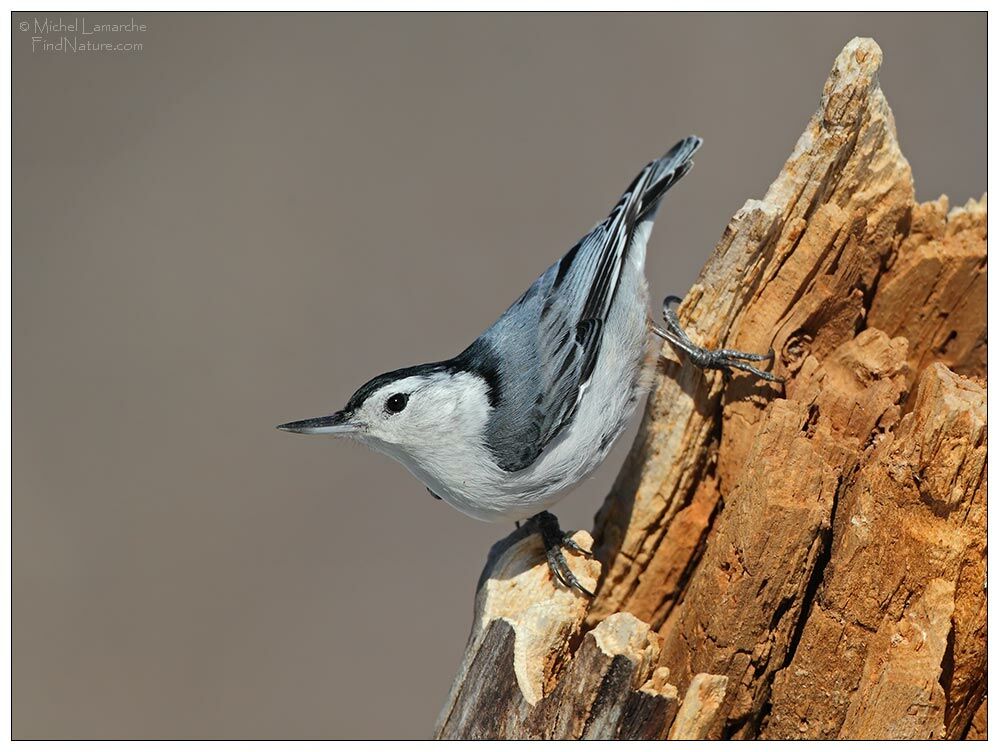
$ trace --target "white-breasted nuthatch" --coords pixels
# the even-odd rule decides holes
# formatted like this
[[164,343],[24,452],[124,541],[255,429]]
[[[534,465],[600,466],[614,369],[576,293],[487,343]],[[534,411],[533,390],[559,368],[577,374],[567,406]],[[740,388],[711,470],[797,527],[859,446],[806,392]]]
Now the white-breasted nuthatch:
[[667,298],[664,304],[665,330],[653,325],[648,314],[648,288],[644,272],[646,248],[658,206],[665,193],[689,170],[701,140],[691,135],[640,171],[608,216],[549,268],[484,332],[455,358],[391,371],[373,378],[356,391],[343,409],[329,415],[285,424],[277,427],[295,433],[351,437],[399,461],[437,497],[476,519],[517,521],[530,517],[541,533],[551,571],[564,584],[587,593],[566,564],[562,548],[580,549],[561,533],[556,517],[545,511],[598,466],[632,417],[637,403],[650,384],[658,352],[653,334],[663,338],[701,368],[739,368],[771,381],[778,378],[747,363],[773,357],[730,350],[708,350],[698,347],[685,334]]

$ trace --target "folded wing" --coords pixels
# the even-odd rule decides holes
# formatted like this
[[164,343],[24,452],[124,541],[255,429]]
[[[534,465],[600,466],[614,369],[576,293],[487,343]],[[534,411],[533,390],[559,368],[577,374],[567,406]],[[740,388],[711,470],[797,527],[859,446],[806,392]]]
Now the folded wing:
[[633,181],[609,215],[576,244],[559,262],[548,269],[532,286],[463,356],[483,358],[487,352],[492,370],[501,372],[495,382],[504,385],[495,402],[487,433],[488,446],[500,467],[510,473],[530,466],[565,427],[575,413],[582,393],[591,376],[600,353],[604,325],[617,297],[622,273],[637,225],[652,220],[663,194],[689,170],[691,157],[701,143],[697,137],[687,137],[659,159],[646,166]]

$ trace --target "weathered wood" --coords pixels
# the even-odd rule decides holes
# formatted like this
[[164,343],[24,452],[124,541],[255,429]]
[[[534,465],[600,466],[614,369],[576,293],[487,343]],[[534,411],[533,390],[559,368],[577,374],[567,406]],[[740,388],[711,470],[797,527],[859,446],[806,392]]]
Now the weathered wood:
[[945,736],[944,713],[946,697],[939,682],[954,606],[954,584],[938,578],[928,582],[921,597],[911,605],[897,622],[887,615],[872,640],[859,685],[848,708],[839,736],[850,739],[939,739]]
[[[462,664],[447,702],[439,717],[435,734],[439,738],[522,738],[524,721],[534,705],[553,689],[555,670],[568,651],[569,644],[577,635],[587,608],[586,597],[551,580],[539,534],[525,535],[518,530],[492,548],[477,593],[473,627]],[[570,554],[567,558],[573,572],[586,587],[594,587],[600,571],[596,561]],[[593,542],[587,532],[577,532],[573,540],[588,549]]]
[[833,509],[842,478],[865,441],[904,393],[905,340],[889,340],[885,334],[869,329],[838,348],[822,363],[809,358],[794,382],[788,386],[789,398],[768,404],[743,468],[713,529],[711,542],[693,575],[683,605],[664,626],[663,662],[680,688],[700,672],[726,675],[730,683],[723,710],[726,728],[717,735],[752,734],[766,702],[773,676],[786,662],[805,601],[805,595],[828,537]]
[[879,283],[868,316],[868,325],[894,336],[904,336],[910,344],[909,366],[913,378],[934,361],[942,362],[959,374],[986,376],[986,263],[987,203],[984,196],[981,201],[969,200],[965,206],[948,211],[949,201],[944,197],[939,200],[914,206],[909,230]]
[[[675,710],[676,690],[651,676],[659,657],[661,639],[644,623],[626,612],[612,615],[586,634],[570,659],[570,644],[582,621],[587,599],[552,582],[537,533],[525,538],[517,532],[493,548],[480,586],[473,631],[462,667],[436,729],[436,738],[493,739],[589,739],[616,738],[623,724],[625,734],[634,734],[638,728],[661,735]],[[599,570],[598,562],[573,555],[570,565],[583,583],[593,587]],[[573,539],[583,547],[591,545],[589,534],[577,531]]]
[[464,659],[436,732],[440,738],[981,738],[986,734],[985,553],[987,199],[950,210],[947,199],[916,204],[911,171],[897,144],[894,119],[876,79],[882,52],[872,40],[854,39],[837,58],[814,116],[762,201],[750,201],[735,215],[679,312],[692,338],[707,345],[778,353],[773,368],[786,379],[784,386],[699,372],[664,348],[663,367],[628,459],[595,522],[596,561],[573,555],[570,563],[585,582],[600,582],[593,603],[552,583],[536,536],[512,535],[493,549],[477,594],[475,620]]
[[552,739],[604,739],[616,737],[625,703],[651,673],[659,657],[660,639],[647,625],[629,614],[619,613],[610,616],[584,637],[582,644],[552,696],[539,710],[539,717],[552,717],[554,722],[535,729],[536,737]]
[[[730,222],[720,242],[680,309],[681,319],[695,340],[710,346],[725,345],[749,351],[765,351],[772,346],[778,354],[777,372],[792,379],[810,356],[820,360],[857,333],[863,322],[865,297],[875,286],[885,260],[895,249],[914,202],[911,171],[898,146],[891,113],[876,80],[882,52],[871,40],[852,40],[837,59],[816,112],[777,179],[761,201],[748,201]],[[718,479],[720,499],[729,493],[743,464],[764,406],[781,393],[741,375],[726,385],[719,374],[704,374],[689,364],[677,365],[668,349],[666,371],[653,394],[629,458],[597,520],[597,551],[605,567],[604,581],[589,622],[622,608],[650,620],[662,604],[636,585],[684,508],[708,475]]]
[[722,708],[726,695],[728,680],[726,676],[698,674],[691,680],[679,712],[670,730],[669,740],[691,740],[706,739],[722,719]]
[[[906,614],[924,599],[927,587],[948,589],[950,603],[945,622],[934,622],[945,631],[932,642],[934,649],[951,641],[947,675],[943,675],[943,651],[930,668],[890,667],[920,686],[945,681],[948,689],[947,736],[960,738],[985,691],[985,514],[986,408],[984,388],[936,363],[925,370],[920,381],[914,407],[891,432],[881,436],[865,451],[859,470],[840,493],[829,562],[801,634],[793,660],[775,681],[767,735],[778,738],[849,736],[863,727],[845,721],[859,701],[871,703],[862,684],[883,660],[895,665],[909,659],[902,653],[885,655],[884,634],[901,634],[899,624],[917,617]],[[938,594],[929,601],[935,609],[945,597]]]
[[615,738],[625,740],[654,740],[665,739],[668,731],[676,716],[679,706],[678,693],[676,687],[668,683],[669,670],[664,667],[658,667],[653,673],[650,679],[628,697],[622,710],[620,724]]
[[975,712],[971,722],[963,738],[967,740],[987,740],[987,698],[983,698],[981,703]]

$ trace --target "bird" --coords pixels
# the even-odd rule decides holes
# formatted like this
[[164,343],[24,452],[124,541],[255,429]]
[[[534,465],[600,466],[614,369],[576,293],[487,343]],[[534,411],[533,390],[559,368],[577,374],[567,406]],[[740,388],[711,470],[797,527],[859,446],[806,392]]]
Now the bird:
[[649,315],[649,291],[644,269],[647,245],[662,197],[693,167],[692,158],[703,142],[698,136],[688,136],[640,170],[608,215],[540,275],[495,322],[454,358],[397,369],[374,377],[355,391],[340,411],[276,426],[291,433],[351,438],[402,463],[435,498],[480,521],[525,523],[540,533],[551,574],[564,586],[593,597],[569,568],[563,549],[592,556],[563,531],[549,508],[596,470],[627,426],[639,402],[651,386],[663,339],[700,369],[742,369],[770,382],[782,379],[749,364],[774,356],[727,349],[709,350],[696,345],[684,331],[672,306],[681,300],[671,295],[663,303],[665,327],[656,326]]

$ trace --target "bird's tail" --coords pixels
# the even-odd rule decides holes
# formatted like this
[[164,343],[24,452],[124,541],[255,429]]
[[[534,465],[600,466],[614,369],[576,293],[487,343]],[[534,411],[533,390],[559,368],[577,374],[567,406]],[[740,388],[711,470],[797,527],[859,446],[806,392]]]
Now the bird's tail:
[[702,144],[702,138],[691,135],[674,145],[666,154],[649,164],[643,172],[649,171],[641,197],[641,204],[635,222],[653,219],[660,202],[665,193],[685,175],[693,165],[692,157]]

